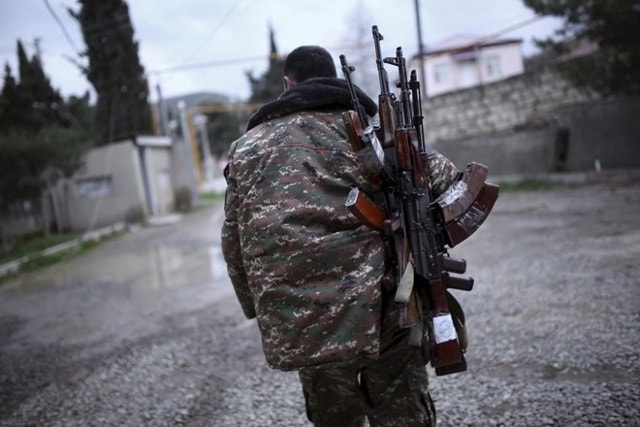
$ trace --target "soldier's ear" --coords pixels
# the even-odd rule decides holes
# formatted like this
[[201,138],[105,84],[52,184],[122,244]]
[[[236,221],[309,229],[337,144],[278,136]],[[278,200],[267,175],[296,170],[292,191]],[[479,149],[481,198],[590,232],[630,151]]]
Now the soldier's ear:
[[294,86],[296,82],[295,81],[293,78],[287,75],[284,75],[283,78],[283,86],[285,90],[287,90],[293,86]]

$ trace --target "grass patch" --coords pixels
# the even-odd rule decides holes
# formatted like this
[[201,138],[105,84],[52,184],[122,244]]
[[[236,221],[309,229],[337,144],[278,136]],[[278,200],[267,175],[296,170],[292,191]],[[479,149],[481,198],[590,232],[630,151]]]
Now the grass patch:
[[67,242],[80,236],[76,233],[65,233],[63,234],[57,234],[46,237],[41,237],[33,238],[18,244],[10,251],[1,255],[0,256],[0,264],[1,264],[27,256],[33,256],[38,254],[43,250],[56,245]]
[[215,205],[224,200],[225,196],[225,192],[205,191],[199,193],[199,204],[198,209],[207,208]]
[[[21,274],[29,272],[64,261],[72,259],[89,251],[93,248],[108,240],[123,234],[123,232],[116,232],[94,240],[80,240],[77,245],[68,249],[53,254],[43,255],[42,250],[58,244],[73,240],[79,236],[75,234],[68,234],[64,240],[61,235],[54,239],[37,239],[45,241],[37,243],[31,241],[29,245],[21,245],[20,251],[21,255],[10,259],[4,262],[6,262],[28,256],[27,261],[21,264],[18,271],[0,276],[0,283]],[[13,251],[15,257],[16,251]]]
[[209,191],[207,192],[203,192],[199,193],[200,199],[200,201],[209,202],[220,200],[223,200],[225,196],[224,192],[217,192]]
[[558,185],[550,180],[539,179],[535,178],[526,178],[519,181],[511,182],[503,182],[499,183],[501,193],[502,192],[508,192],[531,191],[537,191],[550,189]]

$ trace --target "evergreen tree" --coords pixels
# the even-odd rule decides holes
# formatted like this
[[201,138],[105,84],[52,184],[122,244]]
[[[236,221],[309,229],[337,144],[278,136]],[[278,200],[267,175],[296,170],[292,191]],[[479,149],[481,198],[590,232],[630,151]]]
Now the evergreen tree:
[[[20,61],[20,72],[19,76],[20,80],[20,91],[27,94],[33,102],[38,102],[49,106],[55,103],[60,103],[62,98],[58,91],[54,89],[44,71],[41,59],[39,40],[35,39],[34,43],[36,52],[30,59],[20,57],[20,49],[18,49]],[[19,48],[22,47],[21,42],[18,41]]]
[[151,115],[148,101],[148,85],[144,69],[140,62],[138,52],[138,43],[134,41],[134,30],[131,23],[128,6],[124,0],[105,1],[101,0],[78,0],[81,6],[79,11],[68,10],[81,26],[84,40],[87,47],[85,54],[89,62],[84,71],[97,92],[96,127],[103,143],[107,143],[121,139],[128,138],[136,134],[151,132]]
[[43,145],[39,139],[34,137],[35,135],[22,129],[14,129],[0,135],[0,211],[5,209],[13,203],[21,201],[31,200],[39,197],[40,193],[45,186],[42,176],[43,171],[47,168],[48,160],[51,156],[50,145]]
[[19,82],[16,82],[8,65],[5,66],[5,71],[2,101],[3,105],[1,111],[3,116],[0,120],[4,125],[3,130],[19,128],[29,132],[36,132],[42,128],[56,122],[55,114],[51,109],[51,105],[57,105],[62,102],[62,98],[58,91],[53,89],[49,80],[44,71],[40,57],[39,45],[36,40],[36,52],[30,59],[22,43],[19,39],[17,45],[18,67]]
[[3,83],[2,90],[0,93],[0,129],[8,129],[17,121],[19,110],[15,104],[18,98],[18,88],[17,83],[12,73],[10,65],[6,62],[4,69]]
[[553,37],[538,41],[539,45],[559,55],[567,54],[584,42],[596,43],[599,48],[596,54],[570,61],[561,62],[558,69],[577,85],[594,89],[604,94],[640,94],[640,43],[640,3],[636,0],[524,0],[524,4],[539,14],[559,17],[564,20],[564,25]]
[[62,114],[60,118],[64,127],[71,127],[82,130],[91,135],[93,135],[93,139],[99,139],[96,134],[95,123],[95,107],[90,104],[90,95],[87,90],[82,96],[71,95],[66,101],[64,105],[64,110],[65,114]]
[[213,155],[219,158],[227,153],[232,142],[241,136],[248,118],[243,116],[243,112],[222,112],[206,114],[208,118],[207,125],[207,132],[210,145],[210,150]]
[[261,76],[257,78],[250,72],[246,73],[248,79],[250,84],[252,94],[249,100],[250,103],[264,103],[272,100],[278,97],[283,91],[282,75],[284,66],[284,59],[279,58],[273,28],[269,28],[270,43],[269,66],[266,72]]
[[18,57],[19,81],[15,78],[9,65],[5,65],[3,83],[0,97],[0,212],[17,202],[38,199],[42,190],[52,187],[60,177],[71,177],[82,164],[84,154],[91,146],[91,137],[75,114],[82,112],[84,116],[83,121],[87,124],[91,110],[88,104],[88,93],[82,98],[72,97],[68,103],[64,102],[58,91],[53,88],[43,69],[38,43],[36,42],[36,53],[30,58],[19,39],[16,48]]

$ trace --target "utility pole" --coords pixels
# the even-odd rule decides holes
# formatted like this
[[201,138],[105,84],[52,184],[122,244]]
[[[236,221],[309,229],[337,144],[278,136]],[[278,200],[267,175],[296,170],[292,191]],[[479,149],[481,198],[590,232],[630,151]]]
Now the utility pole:
[[200,140],[203,152],[204,174],[204,182],[209,183],[214,179],[214,171],[213,160],[210,148],[206,124],[208,120],[206,115],[202,114],[197,114],[193,116],[193,124],[197,127],[200,134]]
[[185,158],[185,166],[188,177],[191,194],[191,201],[192,203],[191,208],[195,208],[199,206],[199,193],[196,175],[195,164],[195,160],[192,151],[192,144],[188,119],[187,116],[187,112],[186,103],[181,100],[178,104],[178,108],[180,112],[182,136],[182,142]]
[[418,50],[420,70],[420,79],[422,83],[421,85],[422,97],[424,100],[427,96],[427,82],[425,74],[424,61],[424,52],[422,38],[421,22],[420,13],[419,0],[414,0],[414,4],[416,19],[417,28]]
[[157,110],[160,121],[162,135],[166,136],[170,134],[168,124],[169,121],[168,116],[168,112],[164,100],[162,93],[160,83],[156,84],[156,89],[158,98],[157,105]]

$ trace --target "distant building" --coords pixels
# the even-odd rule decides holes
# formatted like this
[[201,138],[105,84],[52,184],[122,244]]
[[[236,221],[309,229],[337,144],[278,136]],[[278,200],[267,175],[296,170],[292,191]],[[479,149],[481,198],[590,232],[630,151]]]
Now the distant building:
[[176,116],[179,114],[178,108],[178,104],[181,100],[185,102],[185,107],[188,108],[196,107],[204,105],[216,105],[227,104],[232,101],[229,96],[223,94],[212,92],[196,92],[192,93],[169,97],[163,99],[166,109]]
[[[427,96],[432,96],[502,80],[512,76],[524,73],[524,64],[521,46],[522,39],[486,39],[463,35],[451,37],[433,45],[427,46],[423,53],[423,57]],[[408,68],[420,70],[420,57],[417,55],[412,58]]]
[[188,187],[182,150],[167,137],[139,135],[133,138],[94,148],[86,154],[84,167],[71,178],[58,182],[56,196],[58,208],[57,216],[58,228],[76,231],[87,231],[121,222],[143,222],[147,219],[170,214],[176,211],[176,195],[181,188]]
[[222,105],[230,103],[230,98],[226,95],[210,92],[195,92],[166,98],[162,98],[162,104],[157,100],[152,106],[155,119],[156,117],[157,134],[171,135],[171,121],[177,123],[180,119],[180,113],[178,105],[181,101],[185,103],[185,107],[188,109],[205,105]]

